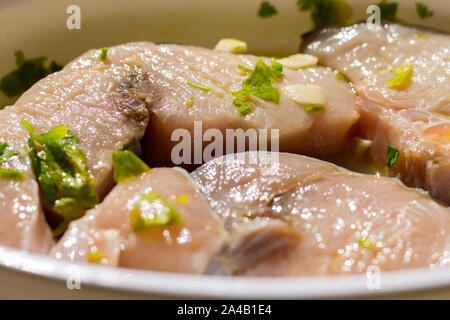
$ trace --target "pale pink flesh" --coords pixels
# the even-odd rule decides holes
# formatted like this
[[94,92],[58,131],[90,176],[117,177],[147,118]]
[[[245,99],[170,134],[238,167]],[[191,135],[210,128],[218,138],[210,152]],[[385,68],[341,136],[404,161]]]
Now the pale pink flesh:
[[[395,24],[388,24],[370,31],[365,23],[343,28],[326,29],[311,35],[302,46],[304,51],[317,56],[320,64],[332,67],[346,74],[354,84],[359,94],[358,104],[361,108],[360,130],[363,137],[373,141],[371,152],[374,159],[381,163],[386,163],[386,146],[388,142],[400,151],[399,161],[387,172],[393,176],[400,175],[401,179],[410,186],[425,188],[433,196],[450,205],[450,135],[447,127],[450,122],[450,85],[448,79],[450,75],[450,37],[446,34]],[[385,83],[396,76],[390,70],[405,63],[411,63],[413,70],[412,82],[406,90],[396,90],[388,87]]]
[[[117,253],[118,257],[116,266],[131,268],[184,273],[201,273],[205,270],[211,259],[221,247],[225,237],[225,233],[221,221],[212,214],[208,205],[186,173],[175,169],[163,168],[157,168],[140,176],[117,185],[98,207],[89,211],[83,218],[72,223],[66,233],[56,246],[51,250],[51,256],[59,259],[82,262],[88,262],[86,252],[95,251],[98,246],[95,240],[90,242],[86,234],[104,230],[116,230],[120,235],[120,243],[114,248],[109,247],[105,255],[110,257]],[[133,233],[130,221],[130,213],[141,195],[150,191],[156,192],[168,200],[183,217],[183,222],[161,227],[155,227]],[[184,201],[176,200],[183,196]]]
[[[112,59],[103,62],[98,59],[99,51],[92,50],[68,65],[61,71],[51,75],[40,81],[27,91],[15,104],[0,111],[0,141],[6,142],[16,150],[23,150],[29,134],[20,124],[21,119],[28,121],[35,129],[37,133],[45,132],[59,125],[66,125],[80,140],[79,146],[85,153],[87,160],[87,168],[97,181],[97,190],[101,198],[113,187],[112,174],[112,161],[111,154],[125,144],[143,136],[148,119],[148,111],[142,96],[136,92],[139,82],[134,80],[137,70],[131,71],[120,64],[116,66]],[[30,163],[24,151],[14,167],[26,172],[26,177],[21,182],[0,178],[0,244],[45,254],[54,242],[43,215],[38,186],[30,167]]]
[[382,271],[423,267],[447,266],[450,262],[450,210],[440,205],[422,192],[408,188],[394,179],[368,175],[356,174],[321,161],[301,156],[286,154],[279,154],[279,164],[272,162],[267,165],[250,161],[264,157],[251,152],[248,159],[237,159],[230,156],[207,163],[192,174],[200,189],[214,210],[223,220],[230,234],[222,256],[224,269],[235,275],[262,276],[301,276],[364,273],[370,265],[377,265]]
[[[284,70],[285,77],[274,85],[279,88],[287,84],[310,83],[324,86],[327,101],[324,112],[309,114],[299,105],[282,95],[280,105],[261,101],[255,102],[255,111],[244,118],[238,114],[227,91],[240,89],[242,81],[247,77],[238,68],[239,64],[252,68],[259,57],[219,53],[208,49],[141,42],[109,48],[106,61],[99,61],[100,50],[91,50],[73,61],[60,72],[50,75],[33,86],[12,106],[0,111],[0,140],[7,142],[17,149],[23,149],[28,134],[18,123],[24,118],[40,133],[64,123],[80,140],[80,147],[86,154],[88,169],[98,181],[97,191],[102,198],[113,186],[111,175],[111,153],[124,144],[143,135],[148,117],[148,110],[151,110],[151,120],[145,145],[156,164],[172,165],[171,151],[176,142],[171,141],[172,130],[186,128],[192,131],[194,120],[202,120],[204,131],[210,128],[216,128],[223,132],[227,128],[265,128],[280,129],[280,150],[298,152],[325,158],[342,152],[350,131],[358,116],[355,98],[347,85],[335,79],[332,71],[324,68],[312,68],[300,71]],[[48,228],[44,221],[36,183],[32,178],[28,160],[24,154],[21,166],[28,174],[24,181],[14,183],[15,187],[11,188],[11,181],[0,181],[0,220],[5,229],[0,240],[1,244],[45,253],[52,241]],[[187,81],[214,88],[209,93],[187,85]],[[39,239],[36,243],[47,243],[43,246],[32,244],[24,239],[29,237]],[[189,108],[185,103],[194,96],[194,105]],[[271,59],[263,58],[269,64]],[[27,201],[20,198],[27,195]]]

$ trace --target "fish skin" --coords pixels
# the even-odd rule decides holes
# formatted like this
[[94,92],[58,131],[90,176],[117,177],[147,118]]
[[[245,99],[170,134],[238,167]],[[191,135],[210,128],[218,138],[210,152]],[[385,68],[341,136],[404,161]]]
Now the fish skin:
[[[386,163],[386,141],[401,151],[398,163],[386,171],[390,176],[398,176],[410,186],[424,188],[434,197],[446,203],[450,204],[450,132],[450,85],[448,80],[450,76],[450,38],[448,34],[406,25],[384,23],[381,27],[371,31],[365,23],[347,27],[324,29],[309,36],[302,42],[301,51],[318,56],[320,64],[332,67],[344,73],[353,83],[359,95],[357,104],[361,107],[361,117],[359,122],[360,134],[365,138],[373,141],[371,150],[372,158],[379,163]],[[408,61],[413,67],[412,82],[406,90],[397,90],[388,88],[385,83],[395,76],[390,70]]]
[[[87,262],[86,254],[96,245],[95,241],[90,242],[86,234],[93,234],[104,230],[115,231],[120,235],[120,240],[115,247],[110,247],[104,256],[113,257],[117,261],[115,266],[130,268],[183,273],[202,273],[207,267],[211,259],[220,249],[225,237],[225,232],[219,219],[211,213],[209,207],[185,170],[166,168],[156,168],[149,172],[117,185],[99,206],[91,210],[82,218],[71,223],[68,230],[55,247],[51,250],[50,255],[58,259],[80,262]],[[157,227],[135,233],[131,229],[129,214],[140,197],[151,190],[166,198],[183,217],[183,222],[163,227]],[[176,201],[176,197],[180,197],[187,194],[187,203]]]
[[[67,65],[62,71],[52,74],[38,82],[23,94],[13,106],[9,106],[0,111],[0,140],[7,143],[16,150],[24,150],[28,137],[28,132],[19,124],[23,118],[32,125],[38,134],[64,124],[80,139],[79,146],[85,153],[87,162],[87,169],[97,181],[97,191],[100,197],[104,197],[114,185],[112,174],[112,153],[133,139],[139,140],[143,136],[148,120],[148,107],[145,102],[145,98],[139,90],[142,80],[129,81],[139,73],[139,69],[131,70],[123,65],[115,63],[116,57],[114,50],[110,51],[108,62],[99,61],[97,50],[91,50]],[[54,243],[51,233],[44,216],[37,183],[34,177],[29,160],[24,151],[22,155],[16,162],[15,168],[19,168],[26,173],[24,179],[19,181],[11,181],[7,179],[0,179],[0,244],[39,253],[46,253]],[[47,212],[50,220],[56,218],[52,213]]]
[[[450,209],[439,204],[422,191],[406,187],[398,180],[386,177],[358,174],[316,159],[290,154],[279,154],[279,162],[269,162],[270,170],[260,161],[268,156],[263,153],[252,152],[246,154],[246,158],[236,158],[231,155],[210,161],[191,174],[215,213],[223,220],[229,236],[221,254],[222,268],[229,274],[243,276],[315,276],[364,273],[370,265],[376,265],[383,271],[425,267],[449,266],[450,232]],[[367,238],[366,249],[360,242],[363,236]]]

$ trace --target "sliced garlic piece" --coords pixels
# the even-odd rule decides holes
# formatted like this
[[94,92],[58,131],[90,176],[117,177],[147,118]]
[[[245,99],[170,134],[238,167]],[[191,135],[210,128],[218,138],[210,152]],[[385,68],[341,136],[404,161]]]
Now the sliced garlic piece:
[[243,53],[247,51],[247,43],[243,41],[237,40],[238,39],[224,38],[226,39],[221,39],[216,45],[214,49],[216,51],[234,53]]
[[315,85],[307,84],[309,85],[294,84],[296,85],[290,85],[286,86],[281,89],[282,93],[283,93],[296,102],[303,105],[314,106],[323,106],[326,101],[323,88],[319,86]]
[[297,70],[301,68],[316,66],[318,62],[318,58],[314,56],[307,54],[295,54],[288,57],[280,59],[277,61],[280,63],[285,67],[295,70]]

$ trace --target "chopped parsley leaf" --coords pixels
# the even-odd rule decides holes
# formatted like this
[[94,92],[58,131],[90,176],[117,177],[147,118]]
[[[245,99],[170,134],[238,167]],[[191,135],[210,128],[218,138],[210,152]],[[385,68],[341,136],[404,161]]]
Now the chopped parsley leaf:
[[380,19],[383,20],[395,21],[397,20],[396,16],[398,7],[398,3],[392,2],[387,3],[387,0],[383,0],[376,5],[379,6],[380,10]]
[[186,103],[186,104],[188,107],[192,107],[194,104],[194,97],[190,97]]
[[251,73],[252,71],[252,69],[247,68],[241,65],[238,65],[238,68],[242,71],[247,73]]
[[[0,142],[0,165],[14,157],[19,155],[21,154],[17,151],[10,148],[9,148],[7,143]],[[17,170],[9,168],[0,167],[0,177],[5,178],[9,178],[19,180],[23,178],[24,176],[24,172]]]
[[397,67],[392,69],[391,72],[397,75],[394,78],[389,81],[385,83],[388,88],[399,90],[403,90],[407,89],[412,82],[413,68],[413,66],[409,62],[401,65]]
[[8,97],[13,97],[18,96],[27,90],[35,83],[48,75],[57,71],[61,70],[63,66],[53,61],[51,62],[49,66],[45,66],[44,63],[47,59],[46,57],[40,57],[29,59],[25,58],[23,51],[20,50],[15,52],[15,62],[17,69],[9,73],[0,79],[0,91],[4,93]]
[[389,143],[387,143],[387,159],[386,164],[388,168],[392,167],[394,165],[397,160],[399,156],[399,150],[395,148]]
[[284,76],[282,72],[283,68],[281,64],[275,61],[271,61],[271,67],[265,64],[263,60],[258,60],[255,65],[255,69],[251,70],[239,65],[238,68],[251,74],[246,78],[242,84],[243,88],[237,91],[231,91],[230,94],[234,96],[233,104],[238,108],[238,113],[243,116],[247,115],[253,111],[253,106],[250,102],[251,100],[251,96],[254,96],[264,100],[273,102],[277,104],[279,103],[279,90],[271,85],[275,79],[278,79]]
[[63,222],[54,231],[55,236],[62,234],[68,226],[69,222],[84,215],[85,211],[95,206],[98,202],[98,196],[96,192],[96,181],[87,170],[86,165],[86,159],[84,153],[78,146],[78,139],[63,125],[54,128],[45,133],[40,134],[36,134],[32,126],[23,119],[20,124],[25,127],[29,133],[27,152],[31,162],[33,171],[40,185],[43,195],[43,199],[52,209],[56,213],[63,218]]
[[422,19],[426,19],[431,17],[434,15],[434,11],[428,9],[428,8],[425,4],[418,2],[416,4],[416,10],[418,14],[418,16]]
[[358,240],[358,244],[363,248],[369,249],[375,246],[375,242],[374,241],[369,239],[364,236],[361,236]]
[[347,25],[352,17],[353,13],[352,7],[344,0],[297,0],[297,5],[300,11],[310,11],[310,16],[313,23],[313,28],[314,30],[323,28],[327,26],[340,25]]
[[324,111],[325,110],[324,106],[307,106],[309,107],[305,107],[304,110],[309,113],[314,112]]
[[346,82],[350,82],[350,79],[344,74],[340,72],[336,72],[335,75],[335,77],[339,80],[345,81]]
[[261,4],[258,12],[258,16],[262,18],[269,17],[277,14],[277,10],[276,9],[273,5],[266,1],[263,1]]
[[130,213],[130,222],[134,233],[136,233],[154,227],[161,227],[184,221],[179,212],[163,197],[154,191],[151,191],[142,195]]
[[253,105],[250,103],[242,99],[238,98],[234,98],[233,101],[233,103],[237,108],[238,113],[242,116],[245,116],[249,114],[253,111]]
[[211,89],[211,87],[198,85],[190,82],[187,82],[188,85],[192,87],[200,89],[204,91],[210,91]]
[[144,162],[131,151],[120,151],[113,153],[114,179],[119,184],[142,174],[151,170]]
[[99,58],[101,61],[105,61],[107,59],[108,49],[109,48],[103,48],[102,47],[101,52],[99,56]]

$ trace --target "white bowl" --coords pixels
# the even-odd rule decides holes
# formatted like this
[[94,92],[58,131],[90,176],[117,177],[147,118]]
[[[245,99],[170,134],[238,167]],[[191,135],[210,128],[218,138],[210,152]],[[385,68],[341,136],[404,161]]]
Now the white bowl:
[[[64,0],[2,0],[0,4],[1,76],[14,68],[14,51],[23,49],[27,57],[43,55],[62,63],[66,63],[88,49],[141,40],[160,42],[172,42],[211,47],[221,38],[228,37],[238,38],[246,41],[251,52],[272,55],[283,55],[295,52],[299,44],[299,36],[310,29],[309,13],[298,12],[295,0],[271,0],[279,12],[276,16],[262,19],[256,13],[262,0],[192,0],[188,1],[172,0],[117,0],[75,1],[81,10],[81,30],[68,30],[66,26],[66,8],[75,2]],[[88,265],[74,265],[0,246],[0,298],[158,298],[165,297],[188,298],[310,298],[353,297],[450,298],[450,269],[421,269],[380,273],[380,289],[370,289],[372,281],[365,275],[300,278],[251,278],[212,276],[195,276],[132,270],[118,268],[114,269]],[[449,31],[450,7],[442,0],[427,0],[426,4],[434,11],[434,17],[426,20],[418,19],[415,9],[415,1],[397,0],[399,4],[399,17],[406,21]],[[354,1],[348,1],[354,9],[354,20],[365,18],[366,7],[376,1]],[[6,100],[2,98],[0,104],[4,104]]]

